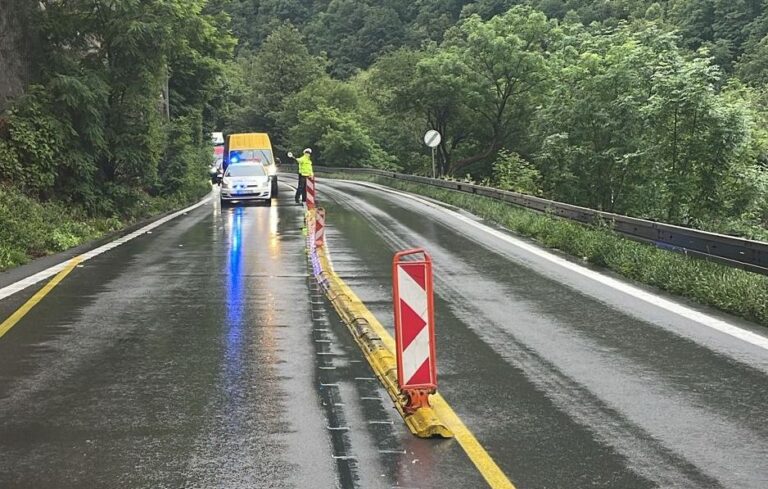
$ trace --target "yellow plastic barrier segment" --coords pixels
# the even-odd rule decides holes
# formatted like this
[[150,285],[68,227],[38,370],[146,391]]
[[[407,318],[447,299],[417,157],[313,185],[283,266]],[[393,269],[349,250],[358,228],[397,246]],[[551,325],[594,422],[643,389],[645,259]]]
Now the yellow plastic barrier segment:
[[[424,438],[434,437],[455,438],[490,487],[494,489],[516,489],[513,484],[441,395],[437,393],[430,396],[431,408],[422,408],[408,416],[403,409],[405,399],[401,394],[397,381],[396,360],[394,355],[395,347],[394,339],[350,288],[338,276],[333,269],[324,247],[314,249],[322,270],[320,279],[327,281],[326,294],[337,312],[352,334],[378,378],[383,384],[409,429],[414,435]],[[312,230],[313,211],[308,211],[307,216],[307,227]]]
[[408,416],[403,407],[406,400],[401,394],[397,381],[397,366],[394,354],[394,341],[385,329],[354,293],[333,271],[324,249],[319,247],[317,252],[324,275],[328,280],[328,295],[334,307],[349,328],[377,376],[386,389],[409,429],[414,435],[424,438],[435,437],[452,438],[454,433],[440,420],[432,408],[421,408]]

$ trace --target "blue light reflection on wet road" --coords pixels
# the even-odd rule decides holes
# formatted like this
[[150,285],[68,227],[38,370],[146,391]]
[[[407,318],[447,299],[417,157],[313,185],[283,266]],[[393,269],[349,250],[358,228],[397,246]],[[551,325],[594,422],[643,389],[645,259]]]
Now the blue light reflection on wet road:
[[227,312],[228,342],[228,352],[238,345],[241,335],[243,307],[242,263],[242,249],[243,235],[242,228],[243,208],[237,207],[228,217],[228,224],[227,231],[229,235],[228,243],[229,247],[227,258],[228,267],[226,294],[227,300],[226,308]]
[[227,272],[225,284],[226,310],[224,359],[223,364],[223,387],[229,414],[229,424],[234,430],[239,423],[239,419],[232,419],[232,413],[239,413],[238,404],[244,401],[245,394],[242,380],[245,375],[244,368],[247,354],[246,349],[244,317],[246,304],[243,271],[244,266],[243,257],[244,236],[243,227],[243,208],[239,207],[232,210],[226,217],[225,231],[227,235]]

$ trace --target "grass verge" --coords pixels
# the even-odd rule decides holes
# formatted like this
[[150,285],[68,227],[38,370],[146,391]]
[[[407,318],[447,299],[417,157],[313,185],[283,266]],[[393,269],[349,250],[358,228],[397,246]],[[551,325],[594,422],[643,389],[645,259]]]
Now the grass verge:
[[485,197],[383,177],[352,174],[329,174],[330,177],[367,181],[432,198],[464,209],[480,217],[501,225],[518,234],[532,238],[544,246],[560,250],[579,259],[611,270],[629,279],[656,287],[763,325],[768,327],[768,277],[705,260],[679,254],[627,239],[607,228],[594,227],[525,209]]
[[137,205],[129,216],[104,218],[88,217],[82,210],[57,202],[42,202],[27,196],[13,188],[0,186],[0,271],[24,264],[33,259],[66,250],[123,228],[137,221],[172,210],[180,208],[197,200],[207,191],[201,187],[193,192],[166,198],[152,198],[148,196]]

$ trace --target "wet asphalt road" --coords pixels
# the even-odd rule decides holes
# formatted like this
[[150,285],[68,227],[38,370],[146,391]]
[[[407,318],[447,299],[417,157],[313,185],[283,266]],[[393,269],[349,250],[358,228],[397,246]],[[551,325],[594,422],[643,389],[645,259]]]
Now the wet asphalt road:
[[[348,334],[308,278],[301,227],[302,209],[292,204],[287,186],[273,206],[224,209],[210,203],[92,260],[73,272],[0,341],[0,488],[306,488],[345,487],[474,488],[485,484],[454,440],[417,440],[409,435]],[[399,196],[355,184],[321,181],[320,198],[328,212],[328,239],[336,269],[386,326],[391,328],[390,268],[393,251],[413,246],[427,247],[435,262],[440,391],[518,488],[768,488],[768,353],[544,261],[479,230],[463,226],[445,212]],[[35,292],[30,290],[0,301],[3,319]]]
[[[517,486],[523,488],[768,488],[768,351],[721,333],[552,264],[455,219],[443,211],[400,196],[356,184],[325,181],[318,185],[328,214],[328,237],[336,270],[391,330],[392,322],[389,288],[392,252],[416,246],[427,248],[435,262],[438,365],[441,392]],[[765,330],[729,317],[719,317],[765,336]]]
[[[272,207],[252,206],[221,209],[217,202],[205,205],[77,268],[0,341],[0,488],[215,488],[452,487],[451,479],[466,487],[475,487],[481,481],[455,443],[415,440],[409,435],[351,339],[308,280],[302,228],[303,208],[293,205],[287,186]],[[28,290],[0,302],[3,319],[23,303],[36,290]]]

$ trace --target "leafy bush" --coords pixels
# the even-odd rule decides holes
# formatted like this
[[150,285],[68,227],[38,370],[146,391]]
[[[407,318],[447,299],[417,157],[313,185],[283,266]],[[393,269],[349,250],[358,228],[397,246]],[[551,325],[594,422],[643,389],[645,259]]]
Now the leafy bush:
[[541,193],[541,173],[529,162],[516,153],[505,150],[501,150],[493,166],[493,186],[503,190],[507,190],[534,195]]
[[120,229],[137,220],[180,208],[197,200],[211,190],[204,182],[199,185],[189,185],[185,189],[170,196],[154,197],[138,192],[125,192],[125,188],[117,186],[115,188],[120,194],[111,196],[114,202],[121,202],[127,210],[121,217],[91,217],[82,209],[69,203],[52,201],[43,203],[36,199],[27,196],[17,189],[6,186],[0,186],[0,271],[26,263],[31,259],[63,251]]
[[0,270],[21,264],[32,258],[65,250],[82,242],[99,236],[102,232],[93,220],[89,220],[61,204],[53,203],[42,204],[36,200],[26,196],[17,190],[6,187],[0,187]]
[[335,108],[329,107],[319,107],[310,112],[301,113],[301,123],[292,130],[290,140],[299,148],[301,142],[315,146],[326,164],[334,166],[390,168],[394,166],[394,162],[369,135],[364,125],[351,113],[345,113]]
[[41,88],[32,86],[28,94],[20,100],[7,116],[0,137],[0,182],[18,182],[19,187],[25,191],[35,195],[45,195],[53,189],[55,183],[59,152],[64,137],[62,124],[53,114],[48,111],[46,98]]

